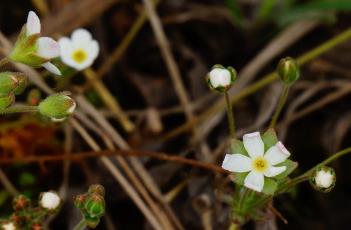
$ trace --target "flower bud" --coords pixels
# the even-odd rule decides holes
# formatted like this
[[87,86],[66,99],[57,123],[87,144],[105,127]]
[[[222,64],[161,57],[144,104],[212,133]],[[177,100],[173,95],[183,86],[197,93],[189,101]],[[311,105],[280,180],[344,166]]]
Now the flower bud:
[[281,59],[278,65],[277,70],[279,76],[282,82],[288,85],[290,85],[292,84],[299,79],[300,75],[300,72],[299,67],[297,63],[294,59],[290,57],[286,57],[286,58]]
[[99,184],[93,184],[95,185],[91,185],[89,188],[88,193],[97,194],[104,197],[105,195],[105,190],[103,186]]
[[39,103],[41,98],[41,94],[40,90],[36,89],[32,89],[28,94],[27,99],[27,103],[32,106],[37,106]]
[[48,97],[39,104],[38,108],[39,112],[43,115],[51,118],[55,121],[64,119],[74,112],[76,105],[75,101],[64,93],[57,93],[59,94],[54,94]]
[[89,194],[89,196],[85,203],[85,209],[89,217],[101,217],[103,214],[104,216],[105,208],[105,203],[104,199],[101,195],[97,194]]
[[310,183],[312,186],[314,188],[319,191],[323,192],[327,192],[331,191],[334,186],[335,186],[336,176],[334,169],[330,167],[325,166],[321,166],[316,169],[310,178]]
[[79,209],[83,209],[87,198],[87,195],[83,194],[81,195],[79,195],[75,197],[74,201],[74,205]]
[[14,210],[17,211],[23,210],[27,208],[29,206],[30,202],[30,200],[26,197],[23,195],[19,195],[17,196],[13,199],[13,203],[12,205]]
[[41,193],[39,200],[39,205],[43,208],[49,211],[55,211],[59,208],[61,201],[61,199],[56,192],[48,191],[50,192],[47,192]]
[[0,109],[5,109],[12,105],[15,101],[15,97],[14,94],[10,93],[11,94],[7,95],[0,96]]
[[8,94],[13,92],[16,94],[23,92],[23,91],[27,85],[27,78],[24,74],[16,72],[3,72],[1,73],[0,74],[0,95],[8,95]]
[[33,223],[30,228],[30,230],[43,230],[43,225],[40,223]]
[[225,68],[221,65],[215,65],[211,68],[213,69],[208,73],[207,78],[207,83],[210,89],[216,91],[220,93],[222,93],[230,89],[230,88],[236,79],[237,78],[237,74],[234,68],[230,67]]

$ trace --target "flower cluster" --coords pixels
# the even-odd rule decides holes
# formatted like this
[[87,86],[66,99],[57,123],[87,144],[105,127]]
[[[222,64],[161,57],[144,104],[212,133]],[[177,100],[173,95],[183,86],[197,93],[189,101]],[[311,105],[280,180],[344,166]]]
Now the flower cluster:
[[91,228],[95,228],[99,223],[100,222],[100,218],[104,215],[105,211],[105,199],[104,201],[105,191],[103,187],[104,186],[98,185],[100,184],[90,185],[88,192],[87,193],[76,196],[75,201],[75,206],[80,209],[88,226]]
[[61,202],[61,200],[57,193],[50,191],[41,194],[39,200],[39,206],[35,207],[31,207],[31,201],[27,197],[23,195],[19,195],[13,199],[13,209],[14,211],[8,219],[2,220],[0,222],[0,229],[5,230],[18,230],[27,229],[40,230],[44,228],[42,224],[45,218],[48,214],[53,213],[59,210]]

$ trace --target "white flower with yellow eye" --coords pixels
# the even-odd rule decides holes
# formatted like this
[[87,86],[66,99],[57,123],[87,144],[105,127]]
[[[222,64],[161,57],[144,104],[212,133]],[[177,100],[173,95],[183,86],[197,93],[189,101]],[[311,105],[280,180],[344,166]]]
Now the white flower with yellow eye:
[[59,44],[62,50],[61,54],[61,58],[64,63],[69,66],[79,71],[87,68],[91,66],[97,57],[99,53],[99,45],[97,41],[93,39],[91,33],[84,29],[77,29],[72,33],[71,38],[64,37],[59,40]]
[[6,223],[1,225],[1,229],[4,230],[16,230],[17,229],[14,223],[12,222],[8,222]]
[[281,142],[277,142],[274,146],[270,147],[265,154],[264,149],[264,143],[261,137],[259,132],[254,132],[243,136],[243,143],[246,150],[249,156],[241,154],[226,154],[225,158],[222,164],[222,168],[232,172],[242,173],[249,172],[244,181],[244,186],[256,191],[261,192],[264,186],[264,177],[274,177],[284,172],[288,168],[285,166],[276,166],[276,165],[285,161],[290,155],[289,151],[287,150]]

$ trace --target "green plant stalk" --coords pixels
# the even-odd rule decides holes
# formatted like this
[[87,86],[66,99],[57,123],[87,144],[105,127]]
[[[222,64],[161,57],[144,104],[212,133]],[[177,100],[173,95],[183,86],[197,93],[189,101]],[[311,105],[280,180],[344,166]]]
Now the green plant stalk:
[[234,139],[236,138],[235,129],[235,122],[234,117],[233,106],[231,102],[230,101],[229,95],[227,91],[224,92],[227,107],[227,111],[228,125],[231,138]]
[[278,103],[273,116],[272,117],[270,124],[268,129],[274,128],[276,124],[280,114],[286,102],[288,95],[290,87],[289,85],[284,84],[284,87],[279,99]]
[[86,227],[86,219],[85,221],[84,216],[81,221],[72,229],[75,230],[84,230]]
[[1,59],[0,62],[0,67],[4,66],[5,65],[10,62],[10,59],[7,57],[5,57]]
[[19,106],[12,106],[8,108],[4,109],[0,109],[0,115],[8,114],[23,113],[34,112],[38,112],[38,107],[36,106],[21,106],[17,105]]

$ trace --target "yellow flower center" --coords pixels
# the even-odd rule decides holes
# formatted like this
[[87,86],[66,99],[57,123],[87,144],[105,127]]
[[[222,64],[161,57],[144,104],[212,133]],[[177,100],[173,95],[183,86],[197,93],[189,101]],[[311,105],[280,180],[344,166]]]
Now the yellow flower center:
[[75,50],[72,54],[72,58],[75,62],[80,63],[84,62],[87,58],[88,56],[85,50],[81,49],[79,49]]
[[253,163],[253,169],[256,171],[261,172],[263,173],[268,167],[268,163],[266,159],[262,157],[257,157],[254,161],[253,159],[252,165]]

